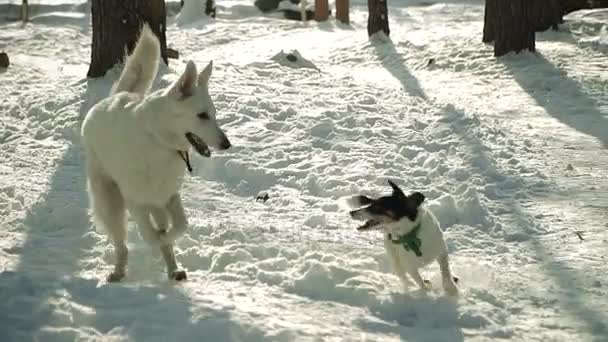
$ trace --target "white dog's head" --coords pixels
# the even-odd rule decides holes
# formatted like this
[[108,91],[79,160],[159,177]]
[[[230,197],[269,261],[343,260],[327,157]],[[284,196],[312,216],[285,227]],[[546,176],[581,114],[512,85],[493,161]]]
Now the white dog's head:
[[200,154],[207,157],[211,154],[207,145],[219,150],[224,150],[231,147],[231,143],[218,125],[216,119],[216,110],[208,90],[208,85],[212,70],[212,61],[198,74],[194,63],[189,61],[181,77],[168,88],[150,95],[145,101],[147,106],[145,111],[151,115],[145,119],[147,127],[164,145],[179,150],[187,150],[190,144]]

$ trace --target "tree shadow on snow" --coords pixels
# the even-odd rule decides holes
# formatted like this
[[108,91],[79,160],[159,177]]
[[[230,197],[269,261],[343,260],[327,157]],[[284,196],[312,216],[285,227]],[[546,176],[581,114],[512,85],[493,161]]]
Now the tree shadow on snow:
[[96,238],[91,234],[87,210],[88,202],[85,190],[85,181],[79,149],[71,144],[59,162],[49,184],[49,190],[40,201],[29,210],[23,222],[23,229],[27,235],[25,242],[17,251],[19,255],[19,262],[14,272],[4,272],[0,274],[0,283],[2,287],[0,294],[0,300],[3,304],[1,329],[6,331],[1,332],[4,341],[31,340],[18,334],[24,333],[36,335],[41,327],[51,324],[55,306],[63,294],[57,291],[71,281],[71,277],[79,270],[81,257],[96,244]]
[[551,116],[582,133],[593,136],[600,141],[604,147],[608,147],[608,113],[600,112],[595,101],[586,94],[579,83],[566,76],[564,72],[550,62],[539,53],[532,54],[524,53],[523,55],[511,56],[506,56],[498,60],[509,69],[520,86]]
[[382,33],[378,33],[371,38],[371,43],[374,49],[375,54],[383,66],[395,78],[401,83],[404,91],[410,95],[422,98],[422,99],[427,100],[427,96],[417,79],[415,78],[407,67],[405,62],[401,56],[401,54],[397,52],[392,41]]
[[[512,221],[510,229],[504,232],[504,238],[506,242],[515,242],[525,244],[530,247],[541,261],[547,275],[551,278],[561,291],[553,293],[562,295],[558,302],[565,311],[569,312],[573,319],[578,320],[588,326],[593,334],[597,336],[605,336],[608,332],[608,315],[595,310],[590,307],[591,298],[586,298],[580,289],[585,287],[581,279],[585,279],[585,275],[573,269],[558,259],[559,255],[551,252],[541,240],[544,230],[534,217],[526,212],[517,200],[517,193],[507,194],[493,200],[501,203],[504,210],[502,214],[508,214]],[[495,160],[484,151],[490,150],[474,132],[470,130],[467,124],[461,125],[462,121],[450,120],[451,132],[460,136],[463,143],[474,157],[475,165],[485,179],[484,183],[488,184],[497,183],[500,188],[502,184],[520,184],[520,186],[506,186],[501,189],[507,192],[524,188],[530,190],[534,188],[534,184],[529,184],[518,174],[509,174],[500,169]],[[462,118],[462,113],[449,106],[450,112],[459,114]],[[479,164],[485,167],[479,168]]]

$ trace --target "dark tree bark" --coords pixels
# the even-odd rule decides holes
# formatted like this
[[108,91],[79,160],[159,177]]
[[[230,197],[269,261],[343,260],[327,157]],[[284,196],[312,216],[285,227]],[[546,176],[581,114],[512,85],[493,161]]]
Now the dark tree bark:
[[314,17],[316,21],[325,21],[328,19],[329,11],[328,0],[315,0],[315,15]]
[[168,65],[165,30],[166,30],[166,12],[164,0],[92,0],[92,16],[93,32],[90,69],[87,74],[88,77],[101,77],[118,62],[122,61],[126,53],[131,53],[138,39],[140,30],[144,22],[149,24],[151,29],[159,39],[161,47],[161,56],[164,62]]
[[530,18],[534,25],[535,31],[538,32],[544,31],[550,28],[557,30],[559,24],[563,22],[563,13],[561,0],[531,0],[528,5],[531,7]]
[[562,16],[581,9],[608,8],[608,0],[561,0],[562,4]]
[[368,36],[372,36],[375,32],[383,31],[388,37],[390,33],[388,18],[388,13],[386,0],[368,0],[368,22],[367,24]]
[[337,0],[335,1],[336,11],[336,19],[345,24],[349,24],[350,21],[349,16],[349,0]]
[[497,14],[496,11],[496,4],[497,0],[486,0],[484,14],[484,21],[483,36],[482,41],[485,43],[489,43],[495,41],[495,25],[496,21],[495,19]]
[[216,8],[215,1],[213,0],[206,0],[205,9],[205,14],[214,18],[216,17]]
[[535,52],[535,33],[534,26],[529,19],[531,16],[530,0],[497,0],[496,5],[496,14],[494,55],[498,57],[510,52],[514,52],[518,53],[524,50]]

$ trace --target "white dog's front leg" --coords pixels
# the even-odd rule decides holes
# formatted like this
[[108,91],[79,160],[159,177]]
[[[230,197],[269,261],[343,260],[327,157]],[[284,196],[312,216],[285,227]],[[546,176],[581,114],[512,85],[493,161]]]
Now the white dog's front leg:
[[164,244],[171,244],[185,233],[186,229],[187,231],[188,223],[187,218],[183,207],[181,201],[179,194],[176,194],[172,196],[167,204],[166,208],[168,212],[171,219],[172,225],[171,229],[161,236],[161,239]]
[[161,233],[153,226],[151,215],[153,208],[148,206],[132,205],[129,210],[133,218],[136,222],[140,235],[144,241],[152,245],[156,246],[160,244],[160,239]]
[[459,291],[457,285],[456,285],[449,266],[448,256],[446,252],[437,259],[439,264],[442,277],[443,287],[445,292],[449,295],[453,296],[457,296]]

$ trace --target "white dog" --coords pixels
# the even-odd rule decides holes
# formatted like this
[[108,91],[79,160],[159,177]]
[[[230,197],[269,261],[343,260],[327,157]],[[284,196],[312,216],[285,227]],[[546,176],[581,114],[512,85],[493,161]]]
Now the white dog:
[[450,295],[458,295],[458,290],[456,283],[459,278],[453,277],[449,265],[447,247],[438,221],[431,211],[421,206],[426,197],[418,191],[406,196],[398,186],[392,182],[388,181],[393,190],[392,195],[373,199],[366,196],[354,196],[348,203],[359,208],[350,212],[351,218],[367,221],[357,229],[363,231],[379,228],[384,230],[384,245],[395,272],[402,282],[405,292],[409,284],[406,273],[410,275],[419,287],[426,290],[430,288],[430,282],[422,278],[418,269],[436,260],[438,262],[441,272],[444,291]]
[[174,241],[184,233],[188,225],[179,192],[185,171],[184,161],[191,171],[187,152],[191,144],[199,154],[209,157],[210,153],[207,144],[220,150],[228,149],[231,144],[216,122],[215,116],[216,110],[208,92],[208,83],[212,69],[212,62],[198,75],[194,63],[189,61],[184,72],[178,80],[167,89],[147,94],[156,76],[160,54],[159,40],[145,24],[133,53],[127,58],[124,68],[109,97],[99,102],[88,112],[83,124],[81,133],[87,159],[88,190],[95,223],[105,228],[114,246],[116,257],[115,269],[108,277],[108,281],[120,281],[125,275],[128,251],[126,244],[127,230],[125,214],[127,209],[135,221],[144,240],[159,247],[166,263],[169,279],[186,280],[186,272],[178,269],[173,250]]

